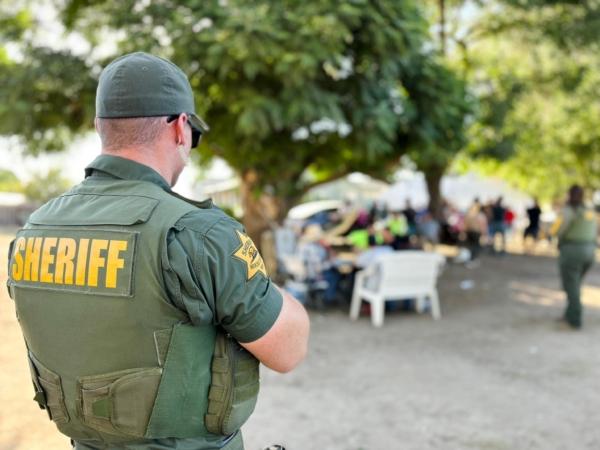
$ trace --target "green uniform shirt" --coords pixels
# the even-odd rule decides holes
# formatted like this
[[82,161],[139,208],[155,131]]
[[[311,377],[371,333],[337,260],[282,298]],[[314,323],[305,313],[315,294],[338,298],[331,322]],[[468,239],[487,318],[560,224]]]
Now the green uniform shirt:
[[[188,314],[193,324],[198,325],[212,324],[223,328],[240,342],[251,342],[263,336],[271,327],[277,318],[282,307],[282,296],[266,274],[262,260],[244,231],[242,226],[210,203],[205,203],[203,209],[199,208],[188,213],[178,220],[167,236],[167,263],[162,269],[168,299],[177,307]],[[130,160],[113,156],[101,155],[86,168],[86,176],[145,181],[156,184],[174,196],[167,182],[154,169]],[[206,439],[164,439],[146,440],[116,447],[107,447],[96,442],[78,442],[76,448],[87,449],[111,449],[138,450],[150,448],[161,449],[205,450],[224,447],[228,450],[238,450],[242,448],[241,437],[239,433],[230,439],[213,445],[207,443]]]
[[597,219],[594,211],[583,206],[575,208],[566,205],[562,210],[560,215],[553,226],[553,232],[559,239],[559,243],[595,243],[597,234]]

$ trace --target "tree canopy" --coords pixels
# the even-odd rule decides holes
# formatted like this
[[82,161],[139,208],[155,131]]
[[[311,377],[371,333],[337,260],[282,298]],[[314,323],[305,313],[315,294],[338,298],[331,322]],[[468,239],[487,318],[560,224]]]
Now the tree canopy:
[[[479,24],[480,30],[478,42],[472,42],[468,51],[469,85],[477,92],[478,102],[476,117],[469,131],[469,141],[456,166],[466,169],[477,169],[485,173],[503,177],[525,191],[546,200],[562,198],[568,186],[576,181],[592,190],[600,188],[598,173],[599,161],[597,127],[593,125],[599,119],[599,106],[597,100],[600,87],[600,62],[595,49],[600,28],[593,26],[595,14],[590,2],[538,1],[502,1],[496,5],[504,8],[502,15],[484,11]],[[572,33],[562,36],[558,30],[571,29]]]
[[64,45],[50,45],[38,36],[37,17],[29,11],[27,0],[0,1],[0,135],[18,136],[28,153],[61,150],[78,134],[92,129],[95,88],[100,69],[120,53],[142,50],[170,58],[189,75],[199,111],[212,127],[199,151],[201,164],[218,155],[240,175],[246,216],[254,217],[257,232],[270,220],[277,220],[313,186],[357,170],[384,179],[406,155],[426,174],[431,195],[439,199],[439,180],[448,167],[476,169],[508,179],[526,191],[548,199],[560,195],[569,183],[578,181],[593,189],[600,188],[600,135],[595,125],[600,116],[598,101],[600,62],[597,55],[599,9],[595,0],[496,0],[491,2],[388,0],[315,1],[203,0],[120,1],[70,0],[53,2],[66,37],[75,34],[87,44],[76,50]]
[[11,171],[6,169],[0,169],[0,192],[19,192],[23,190],[23,187],[17,176]]
[[[332,0],[313,2],[290,0],[275,2],[240,0],[214,1],[113,1],[75,0],[55,3],[66,30],[86,37],[91,49],[87,54],[53,50],[29,39],[27,33],[2,37],[19,42],[20,62],[4,58],[0,91],[0,133],[21,135],[30,152],[60,149],[75,134],[91,128],[96,78],[102,66],[112,57],[125,52],[142,50],[170,58],[187,73],[196,95],[197,107],[212,127],[200,151],[201,161],[220,155],[238,172],[245,186],[247,207],[264,192],[274,198],[276,220],[312,186],[357,170],[380,177],[388,175],[404,154],[410,153],[421,167],[445,167],[464,142],[464,119],[470,107],[463,83],[430,46],[428,24],[416,1],[409,0],[354,0],[342,3]],[[109,38],[115,43],[112,53],[100,59],[93,50]]]

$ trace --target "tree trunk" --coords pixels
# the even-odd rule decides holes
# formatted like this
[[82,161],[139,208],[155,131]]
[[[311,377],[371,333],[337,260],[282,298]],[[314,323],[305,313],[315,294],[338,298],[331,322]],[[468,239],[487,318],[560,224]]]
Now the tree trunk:
[[424,170],[429,196],[429,209],[432,215],[438,220],[442,219],[442,212],[443,201],[441,193],[441,180],[445,171],[445,167],[440,167],[436,166],[434,167],[430,167],[426,170]]
[[446,11],[445,0],[438,0],[438,2],[440,13],[440,21],[439,25],[440,27],[439,31],[440,43],[440,47],[442,56],[446,56]]
[[247,233],[251,238],[260,250],[261,246],[261,239],[264,232],[273,228],[283,222],[290,208],[295,204],[296,198],[282,198],[260,192],[258,181],[258,175],[254,168],[241,173],[241,183],[240,188],[242,205],[244,213],[243,222]]
[[261,234],[270,228],[270,223],[272,219],[272,215],[268,209],[264,198],[258,191],[257,186],[258,177],[255,170],[248,170],[241,174],[241,183],[240,187],[241,199],[243,210],[243,222],[247,233],[260,250]]

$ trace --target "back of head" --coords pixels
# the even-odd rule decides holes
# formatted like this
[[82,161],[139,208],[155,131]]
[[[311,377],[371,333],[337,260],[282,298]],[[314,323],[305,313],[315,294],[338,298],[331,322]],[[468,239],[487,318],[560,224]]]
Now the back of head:
[[165,59],[141,52],[136,52],[117,58],[105,67],[100,76],[96,96],[96,113],[98,129],[104,149],[117,150],[124,147],[149,146],[157,139],[161,131],[160,125],[165,117],[187,113],[189,118],[190,125],[202,133],[207,130],[206,124],[195,114],[194,96],[188,78],[179,67]]
[[302,242],[316,242],[320,240],[323,236],[323,231],[320,225],[315,223],[307,225],[301,237]]
[[584,191],[582,187],[578,185],[573,185],[569,188],[568,195],[568,204],[573,207],[577,207],[583,205],[584,195]]

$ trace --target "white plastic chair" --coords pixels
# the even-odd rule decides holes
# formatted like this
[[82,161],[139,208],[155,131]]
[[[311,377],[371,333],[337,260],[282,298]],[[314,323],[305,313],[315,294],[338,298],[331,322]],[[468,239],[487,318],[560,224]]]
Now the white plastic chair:
[[411,298],[416,298],[416,310],[421,313],[425,310],[425,298],[430,299],[432,317],[437,320],[441,318],[439,299],[436,286],[437,278],[445,261],[443,256],[433,252],[415,251],[399,251],[380,255],[369,267],[357,272],[353,292],[350,313],[350,319],[354,320],[358,319],[362,299],[371,304],[371,316],[373,325],[379,327],[383,326],[385,306],[385,301]]

